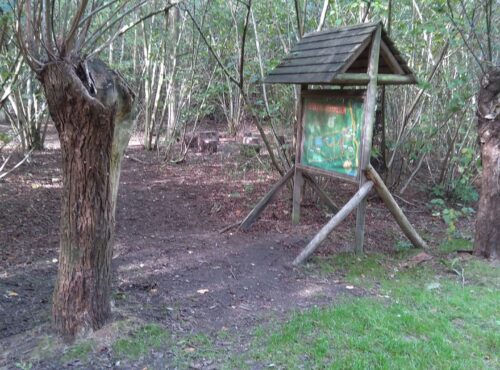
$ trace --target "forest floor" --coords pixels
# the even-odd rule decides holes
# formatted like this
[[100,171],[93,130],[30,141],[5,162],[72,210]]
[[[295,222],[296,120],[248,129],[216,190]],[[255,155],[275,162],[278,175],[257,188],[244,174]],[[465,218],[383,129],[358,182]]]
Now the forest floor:
[[[284,320],[290,313],[333,304],[346,298],[378,295],[376,288],[352,284],[341,270],[322,274],[323,265],[314,261],[301,268],[292,267],[291,262],[331,215],[312,195],[305,196],[300,225],[292,225],[290,191],[284,188],[249,232],[241,232],[234,228],[221,232],[226,227],[243,218],[279,178],[267,165],[267,158],[240,156],[238,139],[223,139],[216,154],[189,153],[185,162],[178,164],[163,162],[156,152],[144,152],[136,140],[130,144],[123,162],[116,220],[116,231],[113,264],[113,320],[102,329],[70,345],[64,343],[50,330],[50,302],[57,271],[59,219],[61,191],[60,151],[55,145],[34,154],[30,163],[26,163],[0,183],[0,368],[28,368],[45,369],[68,368],[220,368],[223,363],[211,351],[222,350],[230,357],[250,350],[255,329],[268,322]],[[372,193],[368,204],[365,243],[366,254],[392,255],[402,249],[408,249],[408,243],[381,201]],[[441,218],[432,216],[425,193],[416,189],[400,203],[411,221],[436,251],[442,243],[446,227]],[[317,256],[335,256],[350,250],[354,239],[354,213],[337,228],[317,252]],[[343,205],[356,190],[355,186],[339,181],[330,180],[321,182],[337,204]],[[255,360],[249,360],[240,367],[263,368],[269,365]],[[464,220],[463,229],[470,231],[473,222]]]

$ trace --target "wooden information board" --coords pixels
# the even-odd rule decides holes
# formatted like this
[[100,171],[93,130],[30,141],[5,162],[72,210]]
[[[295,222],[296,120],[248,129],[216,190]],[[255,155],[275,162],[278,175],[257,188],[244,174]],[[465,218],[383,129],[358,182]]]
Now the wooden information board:
[[359,173],[361,146],[361,137],[363,121],[363,96],[339,96],[335,94],[329,95],[325,90],[324,94],[306,94],[303,98],[303,113],[302,117],[303,133],[302,137],[300,163],[302,167],[321,171],[322,173],[357,181]]
[[[267,82],[285,84],[301,84],[301,97],[299,106],[300,118],[296,133],[295,164],[282,172],[283,176],[259,202],[240,224],[240,229],[248,230],[271,201],[280,188],[293,178],[292,223],[297,224],[300,219],[300,209],[306,181],[328,207],[335,213],[294,260],[292,265],[297,265],[305,261],[339,224],[356,208],[356,225],[354,251],[359,252],[363,251],[367,197],[371,189],[375,189],[405,234],[416,247],[427,248],[425,241],[419,236],[404,214],[378,174],[370,163],[378,84],[411,84],[416,82],[415,77],[383,29],[382,23],[378,22],[340,28],[326,33],[318,32],[302,39],[292,52],[267,78]],[[359,189],[342,208],[338,208],[310,175],[317,175],[340,178],[355,183]],[[316,61],[310,54],[312,49],[320,55],[344,54],[347,46],[350,51],[343,62]],[[310,86],[324,86],[324,89],[308,90]]]

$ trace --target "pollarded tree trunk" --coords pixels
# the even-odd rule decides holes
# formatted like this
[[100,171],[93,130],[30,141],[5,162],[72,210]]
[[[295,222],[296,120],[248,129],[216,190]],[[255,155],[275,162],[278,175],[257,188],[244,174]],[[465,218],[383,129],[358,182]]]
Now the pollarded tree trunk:
[[500,257],[500,137],[500,67],[493,67],[482,78],[478,101],[477,117],[478,121],[478,132],[481,151],[482,167],[483,165],[481,192],[476,222],[474,253],[487,258],[496,259]]
[[107,68],[105,64],[97,60],[70,62],[63,61],[51,62],[45,65],[40,77],[46,96],[50,113],[58,131],[62,154],[63,190],[61,218],[59,267],[56,287],[54,292],[52,313],[55,326],[59,332],[71,336],[87,330],[100,328],[110,316],[111,264],[115,206],[119,179],[121,159],[129,138],[135,115],[133,107],[134,94],[119,75]]

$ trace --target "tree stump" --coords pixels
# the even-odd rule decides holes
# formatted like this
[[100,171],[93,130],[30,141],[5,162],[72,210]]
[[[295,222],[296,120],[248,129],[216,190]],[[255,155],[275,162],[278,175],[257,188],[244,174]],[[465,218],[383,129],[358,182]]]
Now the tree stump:
[[215,153],[217,152],[219,137],[218,132],[214,131],[203,131],[199,133],[198,138],[198,149],[200,152]]
[[240,155],[244,156],[245,157],[253,157],[258,154],[260,153],[261,147],[261,138],[251,133],[245,133],[242,140],[242,145],[240,148]]
[[186,134],[184,137],[184,143],[186,146],[187,147],[191,149],[199,147],[198,146],[198,137],[195,135],[190,134]]

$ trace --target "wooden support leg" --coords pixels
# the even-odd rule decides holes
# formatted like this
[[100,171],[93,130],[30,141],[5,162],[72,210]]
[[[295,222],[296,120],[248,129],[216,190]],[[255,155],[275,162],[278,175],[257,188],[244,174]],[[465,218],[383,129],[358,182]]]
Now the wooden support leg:
[[298,224],[300,220],[300,207],[302,200],[303,191],[304,185],[304,178],[301,170],[296,167],[295,166],[294,184],[293,195],[292,224]]
[[[375,118],[375,113],[377,89],[377,79],[381,38],[381,26],[379,26],[376,31],[372,39],[368,68],[368,73],[370,80],[367,87],[366,97],[364,103],[364,123],[362,131],[362,140],[360,164],[359,166],[360,170],[364,170],[369,166],[372,144],[373,129]],[[365,220],[365,215],[367,204],[366,200],[363,200],[358,207],[357,214],[355,242],[354,249],[356,253],[363,253]],[[364,173],[361,173],[360,180],[360,187],[367,181]]]
[[315,236],[294,261],[292,265],[298,265],[308,258],[314,251],[327,237],[339,223],[343,221],[356,207],[360,202],[364,200],[373,186],[373,182],[369,181],[360,187],[358,191],[344,206]]
[[239,229],[244,231],[248,231],[255,221],[256,221],[263,211],[271,201],[280,188],[284,186],[291,178],[294,173],[294,166],[288,170],[288,171],[271,189],[258,203],[242,222]]
[[375,184],[375,189],[388,208],[402,230],[415,247],[420,248],[427,249],[428,247],[426,243],[415,230],[406,217],[387,188],[380,176],[373,167],[369,165],[366,172],[367,177]]

